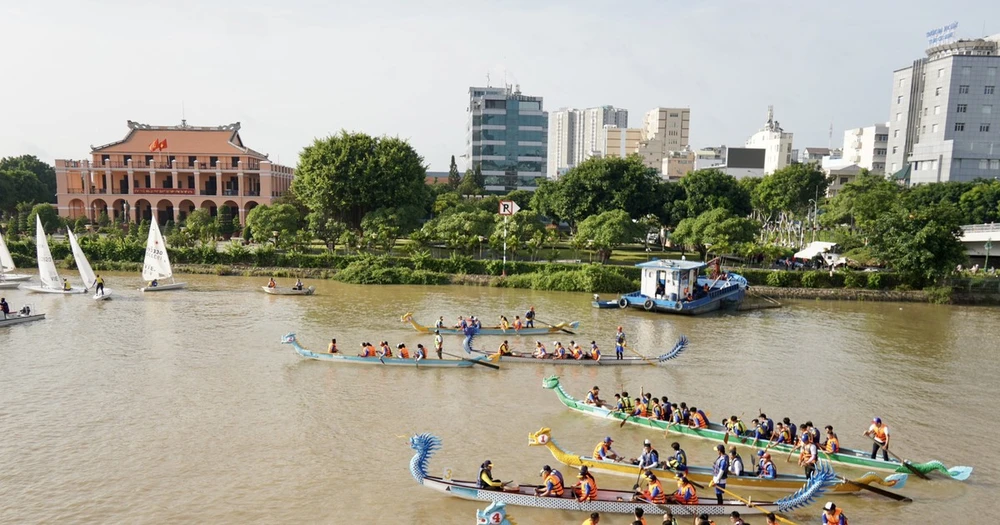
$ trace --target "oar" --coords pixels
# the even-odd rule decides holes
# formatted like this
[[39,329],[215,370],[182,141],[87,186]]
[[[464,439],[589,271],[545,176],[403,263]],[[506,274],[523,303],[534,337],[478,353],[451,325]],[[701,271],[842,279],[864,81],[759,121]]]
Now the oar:
[[576,335],[575,332],[569,330],[561,326],[553,325],[540,320],[536,318],[534,320],[540,323],[541,324],[543,324],[552,328],[557,328],[561,331],[568,334],[572,335]]
[[[926,480],[931,479],[925,474],[916,469],[912,466],[906,461],[902,459],[891,451],[883,444],[879,444],[881,449],[885,451],[892,457],[898,461],[902,464],[908,469],[920,478]],[[869,435],[867,437],[877,444],[879,442],[873,437]]]
[[[771,512],[764,508],[758,506],[754,504],[748,500],[743,498],[738,495],[731,492],[726,489],[721,487],[716,486],[713,488],[716,488],[740,501],[749,507],[756,509],[760,511],[764,514]],[[796,523],[780,516],[775,513],[776,518],[783,523],[791,525],[796,525]]]
[[634,350],[629,346],[627,342],[622,345],[626,348],[632,353],[639,357],[642,361],[652,366],[657,366],[656,363]]
[[[841,482],[861,489],[870,491],[876,494],[901,502],[912,502],[911,498],[897,494],[887,490],[861,483],[856,482],[841,476],[836,476]],[[832,461],[828,453],[821,450],[819,452],[821,456],[825,456],[828,461]]]
[[441,352],[445,355],[456,358],[461,360],[466,361],[479,365],[498,370],[501,368],[497,365],[487,363],[482,360],[478,359],[469,359],[456,355],[445,352]]
[[[668,466],[666,469],[674,473],[677,480],[682,475],[686,477],[687,475],[683,472]],[[688,478],[688,481],[694,486],[700,489],[704,489],[705,486],[695,481]]]

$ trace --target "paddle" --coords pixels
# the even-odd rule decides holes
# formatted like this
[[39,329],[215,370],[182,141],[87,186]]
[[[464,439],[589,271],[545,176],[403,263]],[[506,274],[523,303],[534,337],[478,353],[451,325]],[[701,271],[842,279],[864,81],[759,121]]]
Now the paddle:
[[478,359],[474,360],[464,358],[460,356],[445,352],[441,352],[445,355],[452,357],[475,364],[498,370],[501,368],[497,365],[487,363],[482,360]]
[[[836,476],[841,482],[861,489],[870,491],[876,494],[901,502],[912,502],[911,498],[897,494],[887,490],[861,483],[856,482],[841,476]],[[828,453],[821,450],[819,452],[821,456],[825,456],[828,461],[832,461]]]
[[656,363],[634,350],[625,342],[623,345],[623,347],[627,348],[630,352],[634,354],[638,357],[644,362],[652,366],[657,366]]
[[[726,489],[721,487],[716,486],[713,488],[716,488],[740,501],[749,507],[756,509],[765,514],[769,513],[770,511],[764,508],[758,506],[754,504],[750,501],[743,498],[738,495],[731,492]],[[792,525],[796,525],[796,523],[780,516],[775,513],[775,517],[780,521],[787,524]]]
[[536,318],[534,320],[540,323],[541,324],[548,326],[552,328],[557,328],[561,331],[568,334],[572,335],[576,335],[575,332],[569,330],[561,326],[553,325],[540,320]]
[[[898,461],[908,469],[916,475],[922,479],[927,480],[931,479],[927,475],[919,471],[909,464],[909,462],[902,459],[888,449],[886,445],[879,444],[881,449],[888,453],[892,457]],[[878,444],[878,441],[873,437],[869,435],[866,435],[869,439]]]

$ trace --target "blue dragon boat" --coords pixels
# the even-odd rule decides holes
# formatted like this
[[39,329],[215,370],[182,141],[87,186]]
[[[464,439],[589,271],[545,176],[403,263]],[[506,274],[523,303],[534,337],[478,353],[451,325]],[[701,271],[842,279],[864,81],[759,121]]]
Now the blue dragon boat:
[[[639,291],[620,296],[617,303],[620,308],[641,308],[647,311],[688,315],[697,315],[727,307],[737,307],[745,296],[748,285],[746,279],[736,273],[720,271],[718,259],[708,262],[700,262],[680,260],[655,260],[635,265],[641,269],[641,286]],[[702,270],[709,267],[713,268],[710,274],[703,274]]]
[[299,355],[308,359],[340,363],[398,367],[408,367],[421,369],[426,368],[468,368],[477,364],[496,369],[500,367],[486,361],[486,356],[467,359],[423,359],[419,361],[412,359],[404,359],[397,357],[363,357],[351,355],[323,353],[313,352],[302,347],[298,342],[294,333],[290,333],[282,337],[281,342],[285,344],[290,344]]

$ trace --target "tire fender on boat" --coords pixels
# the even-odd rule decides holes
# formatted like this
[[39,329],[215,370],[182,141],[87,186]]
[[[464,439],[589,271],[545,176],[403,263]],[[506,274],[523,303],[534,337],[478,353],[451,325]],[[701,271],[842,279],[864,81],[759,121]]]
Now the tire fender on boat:
[[652,299],[647,299],[643,304],[644,309],[648,311],[652,311],[654,309],[655,305],[655,304]]
[[627,298],[621,297],[618,302],[618,306],[623,309],[627,308],[629,305]]
[[674,305],[674,310],[679,311],[683,309],[683,306],[680,301],[676,301]]

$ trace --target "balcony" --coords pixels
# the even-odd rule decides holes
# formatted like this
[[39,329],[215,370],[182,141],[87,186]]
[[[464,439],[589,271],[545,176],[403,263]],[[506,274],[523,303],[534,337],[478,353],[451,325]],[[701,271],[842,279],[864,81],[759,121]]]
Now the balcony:
[[133,193],[137,195],[194,195],[195,193],[194,189],[186,188],[134,188]]
[[259,189],[258,191],[248,191],[244,193],[244,196],[253,197],[259,197],[260,195]]

